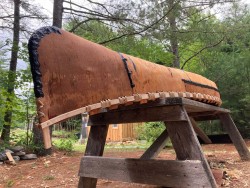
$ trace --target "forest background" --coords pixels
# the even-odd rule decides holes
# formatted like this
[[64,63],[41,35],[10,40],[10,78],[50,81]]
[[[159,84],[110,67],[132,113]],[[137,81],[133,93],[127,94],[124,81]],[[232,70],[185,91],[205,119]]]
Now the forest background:
[[[196,1],[190,0],[129,0],[125,1],[117,0],[103,0],[99,1],[89,0],[80,1],[74,0],[34,1],[28,0],[1,0],[0,5],[0,124],[1,140],[8,142],[11,138],[11,131],[17,128],[28,128],[33,122],[36,114],[34,93],[27,49],[27,42],[31,34],[41,26],[54,25],[87,39],[105,46],[111,49],[167,66],[179,68],[200,74],[214,81],[218,86],[223,102],[223,107],[231,110],[235,123],[245,138],[250,138],[250,8],[246,1],[226,0],[200,0]],[[26,136],[27,145],[30,141],[29,132]],[[215,127],[212,132],[218,132]],[[49,6],[54,14],[48,10]]]

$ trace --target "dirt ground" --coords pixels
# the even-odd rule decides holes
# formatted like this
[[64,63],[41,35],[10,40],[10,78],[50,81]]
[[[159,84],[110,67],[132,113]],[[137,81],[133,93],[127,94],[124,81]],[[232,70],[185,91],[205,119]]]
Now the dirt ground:
[[[64,152],[56,152],[51,156],[41,157],[36,160],[26,161],[21,161],[15,166],[4,164],[0,165],[0,188],[6,187],[25,188],[35,188],[42,187],[40,188],[59,187],[57,188],[65,187],[70,188],[77,187],[78,179],[77,172],[78,174],[79,163],[82,153],[76,152],[70,155],[66,155]],[[235,187],[237,188],[250,187],[250,162],[241,161],[233,145],[231,144],[214,144],[210,145],[206,145],[202,146],[206,156],[209,161],[211,166],[215,169],[220,169],[220,171],[224,171],[223,187]],[[97,188],[143,188],[152,188],[157,186],[152,186],[137,184],[132,184],[120,182],[115,182],[104,180],[99,180]],[[126,150],[108,149],[104,154],[104,156],[131,158],[137,158],[141,156],[143,152],[143,150],[134,149]],[[173,149],[166,148],[162,151],[158,158],[161,159],[175,159],[175,154]],[[250,149],[250,139],[246,142]]]

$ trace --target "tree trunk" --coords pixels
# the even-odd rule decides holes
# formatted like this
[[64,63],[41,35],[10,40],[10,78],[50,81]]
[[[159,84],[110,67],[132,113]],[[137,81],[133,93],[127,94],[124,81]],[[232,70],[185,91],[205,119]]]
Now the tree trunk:
[[176,32],[177,30],[176,18],[177,10],[175,7],[176,7],[175,0],[169,0],[168,3],[168,10],[170,10],[168,17],[168,21],[170,26],[170,38],[171,50],[174,56],[173,61],[173,67],[180,68],[179,51],[178,40]]
[[34,121],[33,126],[33,136],[34,134],[33,138],[33,142],[36,147],[35,148],[35,153],[40,156],[50,155],[52,154],[52,150],[51,148],[47,149],[44,149],[43,135],[42,130]]
[[[20,28],[20,0],[14,0],[14,15],[13,34],[13,42],[11,52],[11,57],[9,69],[8,80],[8,87],[7,91],[8,93],[7,102],[10,103],[12,102],[12,97],[10,96],[14,95],[14,91],[16,72],[17,63],[18,55],[19,36]],[[10,129],[12,121],[12,108],[10,104],[10,107],[6,110],[4,118],[4,123],[2,133],[0,138],[6,142],[8,142],[10,138]]]
[[[36,125],[34,125],[33,130],[33,141],[36,146],[38,146],[38,148],[35,152],[39,155],[50,155],[52,152],[51,148],[49,149],[44,149],[41,147],[39,146],[43,146],[43,134],[41,128],[40,128]],[[54,0],[53,13],[53,26],[60,28],[62,27],[62,22],[63,4],[63,0]],[[50,135],[52,139],[52,127],[50,127]]]
[[63,6],[63,0],[54,0],[53,15],[53,26],[55,26],[59,28],[62,28],[62,22]]

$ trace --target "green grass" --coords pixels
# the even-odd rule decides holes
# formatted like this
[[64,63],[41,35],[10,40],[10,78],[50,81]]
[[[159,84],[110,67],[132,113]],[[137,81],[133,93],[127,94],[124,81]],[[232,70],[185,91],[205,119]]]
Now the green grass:
[[75,136],[75,132],[71,132],[63,130],[59,131],[53,131],[52,133],[53,135],[51,136],[55,137],[66,138],[70,138]]
[[[140,141],[136,140],[138,141],[133,141],[132,143],[122,142],[107,142],[105,146],[105,151],[118,151],[116,152],[128,151],[141,150],[143,151],[147,149],[152,143],[144,141]],[[85,151],[86,147],[86,143],[84,144],[79,144],[77,141],[73,146],[73,151],[77,152],[81,152]],[[172,145],[170,141],[168,141],[166,146],[170,148],[172,148]]]
[[[53,145],[58,149],[63,151],[70,152],[84,152],[86,148],[87,140],[84,144],[80,144],[76,138],[74,133],[65,131],[61,130],[63,131],[53,131],[53,136],[57,136],[52,138]],[[139,151],[143,151],[147,149],[152,143],[153,142],[148,142],[145,140],[134,140],[136,141],[118,142],[107,142],[105,146],[105,151],[111,152],[115,151],[119,152],[128,151],[132,151],[136,150]],[[24,130],[19,129],[15,129],[12,133],[15,139],[23,136],[26,135],[26,131]],[[171,148],[172,146],[171,142],[169,141],[168,141],[166,146]]]

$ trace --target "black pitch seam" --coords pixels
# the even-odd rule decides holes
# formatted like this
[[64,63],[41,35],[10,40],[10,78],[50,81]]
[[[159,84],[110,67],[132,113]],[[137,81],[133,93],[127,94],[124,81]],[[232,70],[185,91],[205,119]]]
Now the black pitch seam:
[[44,92],[43,94],[42,87],[43,87],[41,79],[42,75],[40,69],[40,64],[38,60],[38,55],[39,57],[38,51],[39,43],[43,37],[50,34],[51,33],[61,34],[60,29],[54,26],[45,26],[47,27],[43,27],[35,31],[31,36],[28,43],[29,59],[31,68],[32,76],[34,84],[34,91],[35,95],[37,98],[42,97],[44,97]]
[[182,79],[182,80],[184,83],[196,86],[200,87],[214,90],[218,92],[218,89],[214,87],[203,84],[196,82],[194,82],[190,80]]

